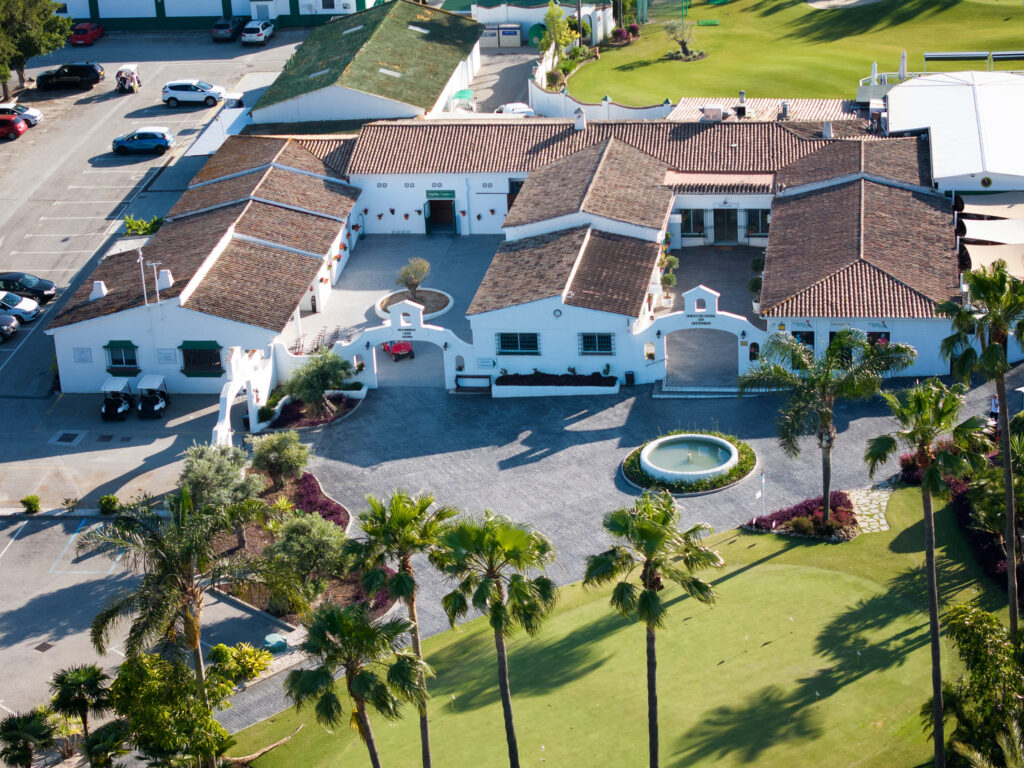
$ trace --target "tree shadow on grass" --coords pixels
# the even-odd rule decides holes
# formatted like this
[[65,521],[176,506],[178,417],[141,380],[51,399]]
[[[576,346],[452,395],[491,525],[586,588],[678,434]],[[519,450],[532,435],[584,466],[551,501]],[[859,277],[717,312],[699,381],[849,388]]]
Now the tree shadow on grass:
[[[597,641],[632,624],[624,618],[610,612],[606,616],[575,629],[564,637],[554,642],[543,642],[543,637],[510,647],[508,652],[510,684],[513,697],[543,695],[595,671],[612,656],[608,653],[597,656]],[[484,707],[498,702],[497,666],[492,633],[488,631],[467,637],[430,656],[427,661],[439,672],[432,686],[435,691],[444,691],[443,698],[452,692],[455,696],[455,709],[462,710]],[[638,649],[642,641],[638,638]]]
[[[958,5],[961,0],[887,0],[864,6],[832,10],[819,10],[807,14],[791,22],[788,38],[796,38],[816,43],[831,42],[849,37],[861,35],[904,24],[921,21],[928,17],[937,15]],[[770,15],[768,0],[762,0],[756,6],[765,6],[764,15]]]

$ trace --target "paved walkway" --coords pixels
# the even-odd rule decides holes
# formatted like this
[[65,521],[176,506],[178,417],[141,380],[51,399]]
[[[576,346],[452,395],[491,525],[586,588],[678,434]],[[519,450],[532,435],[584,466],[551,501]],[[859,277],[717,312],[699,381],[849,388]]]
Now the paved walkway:
[[889,531],[889,525],[885,516],[885,510],[892,492],[892,486],[887,482],[875,484],[869,488],[858,489],[847,492],[853,504],[855,517],[859,526],[864,533]]
[[[317,455],[311,466],[330,495],[358,514],[366,494],[388,495],[396,488],[433,493],[438,500],[477,515],[487,508],[533,524],[552,539],[558,556],[549,573],[560,585],[582,578],[585,557],[608,546],[600,521],[605,512],[631,503],[634,496],[619,474],[619,463],[640,443],[674,428],[717,429],[736,434],[750,443],[758,455],[759,467],[740,484],[717,494],[681,500],[684,524],[706,520],[720,530],[732,528],[760,512],[758,470],[766,471],[766,510],[771,511],[820,493],[820,463],[813,437],[803,441],[803,455],[793,460],[782,452],[775,439],[774,417],[781,400],[774,396],[696,400],[653,400],[648,386],[606,397],[494,400],[476,395],[452,396],[438,388],[398,387],[373,391],[353,416],[310,436]],[[840,403],[835,416],[839,434],[834,452],[833,488],[870,488],[871,484],[862,457],[866,439],[894,428],[883,401],[877,399],[868,403]],[[237,695],[234,707],[218,715],[232,733],[288,707],[277,675]],[[439,600],[450,587],[422,560],[415,563],[422,593],[418,607],[425,637],[449,628]],[[991,384],[970,393],[967,413],[981,413],[987,405]],[[1020,369],[1013,378],[1024,378]]]

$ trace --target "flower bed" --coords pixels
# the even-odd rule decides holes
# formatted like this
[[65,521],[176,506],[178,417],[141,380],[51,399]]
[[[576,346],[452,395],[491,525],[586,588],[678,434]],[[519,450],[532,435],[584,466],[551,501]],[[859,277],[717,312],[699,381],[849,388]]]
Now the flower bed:
[[742,527],[756,531],[779,532],[832,540],[848,540],[854,538],[857,532],[852,501],[844,491],[833,491],[829,494],[830,506],[829,521],[824,521],[823,497],[807,499],[793,506],[781,509],[764,516],[754,517]]
[[[269,424],[273,428],[301,428],[326,424],[345,415],[356,407],[357,402],[342,393],[335,395],[329,395],[328,399],[334,404],[336,409],[333,414],[329,414],[325,417],[318,417],[307,414],[306,405],[301,399],[292,398],[282,406],[278,416]],[[351,382],[362,387],[361,382]]]
[[578,374],[551,374],[537,371],[531,374],[504,374],[497,377],[494,383],[498,386],[541,386],[548,387],[553,386],[576,387],[614,387],[618,382],[617,377],[603,375],[597,372],[588,375]]
[[315,476],[305,471],[300,478],[293,484],[289,498],[297,508],[307,512],[315,512],[325,519],[335,523],[344,530],[348,527],[350,520],[350,515],[346,508],[324,494]]
[[714,431],[690,430],[674,430],[658,437],[682,434],[708,435],[724,439],[736,447],[739,456],[737,464],[726,474],[689,483],[663,481],[646,473],[640,465],[640,455],[647,442],[629,454],[622,464],[623,473],[628,480],[636,485],[649,490],[666,490],[674,494],[698,493],[717,490],[736,483],[752,471],[756,463],[756,456],[752,448],[746,443],[734,436]]

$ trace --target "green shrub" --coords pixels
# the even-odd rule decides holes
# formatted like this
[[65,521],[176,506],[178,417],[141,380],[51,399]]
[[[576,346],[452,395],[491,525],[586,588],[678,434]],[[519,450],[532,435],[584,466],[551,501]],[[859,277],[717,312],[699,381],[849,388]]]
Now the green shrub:
[[163,224],[163,218],[157,215],[148,220],[134,217],[129,214],[124,218],[125,230],[126,235],[139,236],[148,236],[156,233]]
[[204,506],[225,507],[242,502],[259,494],[263,489],[263,480],[258,475],[246,473],[245,469],[248,457],[245,451],[237,447],[194,443],[185,452],[185,461],[178,481],[181,488],[188,491],[196,508]]
[[809,518],[803,517],[798,517],[790,521],[787,525],[788,528],[795,533],[806,536],[811,536],[815,534],[814,525],[813,521]]
[[762,289],[762,278],[759,276],[751,278],[748,282],[748,290],[755,294],[759,294]]
[[257,648],[246,642],[241,642],[234,647],[234,662],[238,669],[236,680],[248,680],[256,678],[268,669],[273,659],[273,655],[268,651],[261,648]]
[[558,67],[559,72],[564,76],[569,76],[576,67],[576,62],[568,57],[559,62]]
[[359,381],[347,381],[341,385],[338,389],[342,391],[357,391],[362,390],[364,386],[363,382]]
[[758,257],[751,260],[751,268],[755,273],[759,273],[763,272],[765,264],[765,259],[762,257]]
[[[574,32],[577,32],[579,25],[576,16],[567,15],[566,21],[569,29]],[[583,29],[583,37],[590,40],[592,32],[590,24],[584,19],[582,23]],[[574,50],[587,47],[582,45],[572,50]]]
[[275,408],[285,395],[285,393],[282,387],[278,386],[272,390],[268,398],[266,405],[271,408]]
[[675,286],[677,283],[677,278],[675,274],[671,273],[666,273],[661,276],[661,283],[663,287],[668,288]]
[[20,500],[26,514],[37,514],[40,510],[40,499],[38,495],[33,494],[26,496]]
[[275,408],[268,405],[259,406],[258,413],[258,421],[262,423],[271,421],[274,417],[275,412]]
[[326,590],[328,577],[333,574],[345,572],[346,559],[343,549],[347,538],[342,527],[318,514],[298,512],[284,518],[275,541],[264,550],[264,556],[297,576],[307,599],[313,600]]
[[112,515],[117,514],[121,506],[120,502],[116,495],[112,494],[107,494],[100,497],[98,501],[98,508],[101,514],[108,515]]
[[293,430],[284,432],[274,433],[263,436],[248,436],[245,441],[252,447],[252,467],[267,472],[276,488],[281,488],[286,479],[298,476],[305,467],[311,452],[309,448],[300,442],[297,432]]
[[546,75],[546,87],[552,90],[559,87],[563,79],[563,77],[561,73],[557,71],[549,71]]
[[1010,434],[1019,434],[1024,433],[1024,411],[1021,411],[1012,417],[1009,422]]

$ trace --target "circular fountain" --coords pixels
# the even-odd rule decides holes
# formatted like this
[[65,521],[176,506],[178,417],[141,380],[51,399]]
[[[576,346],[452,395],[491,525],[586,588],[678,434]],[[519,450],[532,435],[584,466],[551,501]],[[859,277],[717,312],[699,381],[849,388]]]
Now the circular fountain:
[[669,483],[690,483],[727,474],[737,463],[739,459],[737,448],[729,441],[711,435],[693,434],[678,434],[657,439],[647,444],[642,450],[640,456],[640,467],[650,476]]

